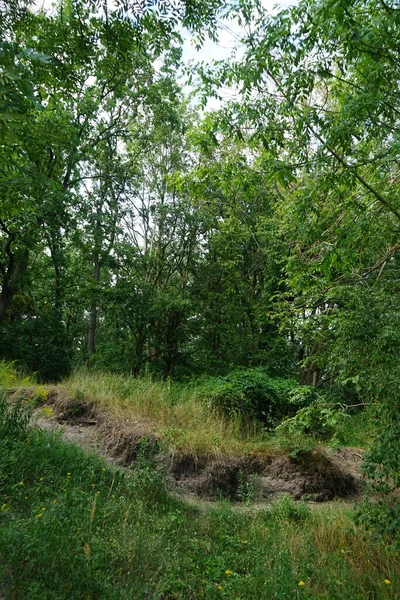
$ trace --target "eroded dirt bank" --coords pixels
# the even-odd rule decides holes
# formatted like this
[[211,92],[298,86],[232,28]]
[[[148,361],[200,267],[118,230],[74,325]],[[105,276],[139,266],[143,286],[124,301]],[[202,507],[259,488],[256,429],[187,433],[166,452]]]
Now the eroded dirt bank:
[[361,463],[363,450],[347,449],[335,450],[327,448],[301,454],[291,458],[282,451],[263,453],[253,452],[241,457],[229,456],[224,457],[194,456],[177,451],[165,445],[156,433],[153,424],[145,420],[117,417],[81,400],[72,399],[54,389],[50,391],[47,403],[35,409],[32,419],[34,424],[42,428],[59,429],[63,439],[77,444],[86,450],[98,453],[114,466],[129,467],[135,462],[139,451],[151,453],[158,468],[162,470],[173,484],[184,493],[188,493],[204,499],[212,499],[224,497],[234,500],[267,501],[286,492],[296,499],[304,498],[316,502],[324,502],[339,498],[350,499],[358,496],[362,488]]

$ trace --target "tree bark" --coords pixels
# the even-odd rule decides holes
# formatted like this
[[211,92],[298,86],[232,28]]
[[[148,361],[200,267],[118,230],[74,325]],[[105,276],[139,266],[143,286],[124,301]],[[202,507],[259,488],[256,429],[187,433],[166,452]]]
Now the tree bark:
[[16,292],[21,278],[27,270],[29,254],[28,250],[24,250],[18,259],[11,251],[7,252],[9,258],[9,262],[7,268],[3,272],[2,287],[0,297],[0,322],[4,319]]
[[[88,351],[89,357],[95,353],[95,339],[97,323],[97,299],[95,296],[91,304],[90,317],[88,337]],[[100,278],[100,258],[98,249],[96,249],[94,255],[94,262],[93,279],[95,287],[97,288]]]

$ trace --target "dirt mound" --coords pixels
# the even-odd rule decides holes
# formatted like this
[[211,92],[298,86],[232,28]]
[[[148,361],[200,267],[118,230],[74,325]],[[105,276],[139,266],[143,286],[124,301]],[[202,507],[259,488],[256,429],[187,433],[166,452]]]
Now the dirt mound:
[[160,451],[160,440],[151,429],[151,424],[145,421],[126,419],[122,417],[117,418],[104,411],[100,410],[93,405],[81,400],[70,399],[62,393],[55,401],[53,405],[55,421],[68,426],[65,437],[71,438],[67,431],[74,426],[79,426],[80,435],[85,428],[94,426],[96,430],[98,439],[102,449],[102,454],[112,459],[111,463],[127,467],[136,461],[139,450],[147,454]]
[[137,422],[133,422],[129,425],[122,425],[115,420],[107,420],[103,421],[100,429],[104,446],[109,454],[115,459],[119,465],[129,467],[136,461],[139,451],[148,456],[158,454],[161,450],[160,440],[156,435],[144,427],[143,423]]
[[335,451],[327,449],[303,453],[293,458],[281,451],[264,454],[260,453],[238,457],[229,456],[217,458],[190,455],[167,448],[155,431],[152,423],[143,420],[111,415],[80,399],[72,399],[62,393],[52,399],[52,414],[43,414],[43,407],[38,409],[35,422],[41,427],[53,427],[62,426],[64,438],[102,455],[112,464],[128,467],[136,461],[139,451],[156,457],[156,465],[163,470],[173,484],[182,490],[204,498],[212,499],[226,497],[232,500],[267,500],[287,492],[296,499],[304,497],[310,500],[320,502],[353,496],[360,492],[362,482],[360,473],[361,453],[346,449]]
[[352,474],[336,465],[324,451],[314,451],[303,454],[300,458],[293,459],[282,453],[276,453],[263,457],[226,458],[215,460],[190,460],[183,456],[174,457],[172,473],[179,486],[186,488],[205,498],[223,496],[228,497],[233,500],[241,500],[247,497],[260,500],[270,498],[287,492],[297,500],[303,497],[319,502],[356,495],[360,489],[360,483]]
[[263,495],[268,495],[285,492],[289,493],[296,499],[303,497],[318,502],[347,497],[356,494],[359,490],[359,484],[352,474],[338,467],[323,450],[304,453],[299,457],[293,459],[288,456],[282,456],[274,459],[261,475],[260,480]]
[[80,400],[72,402],[63,409],[57,406],[57,401],[55,404],[55,408],[57,411],[56,421],[60,423],[64,423],[71,425],[89,426],[98,424],[98,414],[94,407],[89,405],[86,403]]

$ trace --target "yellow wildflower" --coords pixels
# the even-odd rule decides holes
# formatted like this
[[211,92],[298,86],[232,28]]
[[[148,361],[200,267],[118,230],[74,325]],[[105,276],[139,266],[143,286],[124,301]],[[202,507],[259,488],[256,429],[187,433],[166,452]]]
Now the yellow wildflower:
[[44,481],[44,477],[42,477],[41,476],[40,481]]
[[391,583],[392,582],[388,579],[385,579],[384,582],[386,585],[390,585]]
[[241,543],[245,545],[246,544],[248,544],[248,540],[242,540]]
[[218,590],[222,590],[222,586],[220,585],[218,585],[217,588]]
[[304,581],[300,580],[298,584],[300,586],[304,586],[305,585]]
[[229,576],[230,575],[232,574],[232,571],[228,569],[228,570],[225,571],[225,574]]
[[20,484],[18,485],[23,486],[24,484],[24,482],[22,481],[18,483]]
[[40,513],[36,516],[39,518],[41,518],[43,515],[43,513]]
[[343,549],[341,549],[341,553],[344,554],[345,552],[345,550]]

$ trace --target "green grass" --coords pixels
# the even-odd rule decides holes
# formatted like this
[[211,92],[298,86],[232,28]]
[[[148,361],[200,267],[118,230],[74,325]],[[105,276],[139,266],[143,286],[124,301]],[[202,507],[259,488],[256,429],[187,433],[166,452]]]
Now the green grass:
[[378,600],[400,598],[399,558],[394,549],[379,543],[353,527],[350,513],[338,508],[311,512],[307,506],[284,497],[268,509],[253,513],[236,513],[227,502],[201,513],[172,498],[162,477],[153,469],[149,460],[142,455],[133,470],[122,472],[108,468],[101,460],[59,440],[53,433],[29,429],[22,409],[18,407],[10,414],[3,400],[0,405],[0,596],[10,600],[126,600],[209,600],[324,599]]

